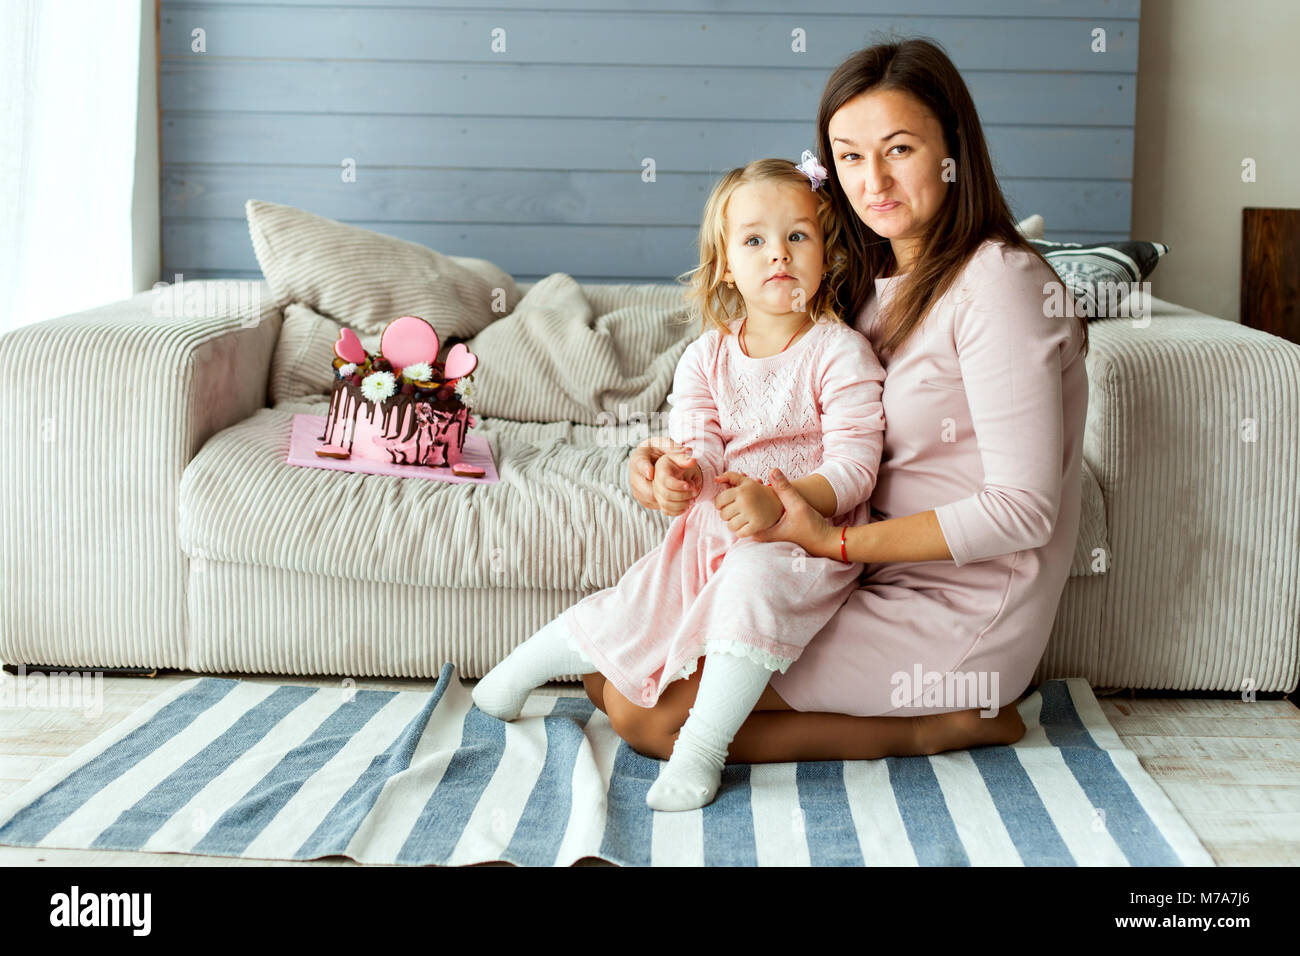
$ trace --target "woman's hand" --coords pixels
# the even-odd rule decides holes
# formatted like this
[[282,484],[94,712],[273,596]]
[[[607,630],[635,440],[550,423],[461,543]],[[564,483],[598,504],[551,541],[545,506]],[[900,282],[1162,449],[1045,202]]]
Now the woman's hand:
[[776,493],[785,510],[775,525],[752,536],[755,541],[789,541],[797,544],[812,556],[840,558],[840,530],[830,525],[826,518],[810,505],[779,470],[773,469],[771,473],[771,487]]
[[[670,451],[689,456],[689,450],[666,436],[653,436],[644,440],[633,450],[629,462],[629,483],[634,499],[641,505],[650,510],[660,510],[654,489],[655,463],[665,452]],[[685,488],[674,488],[673,491],[684,492]]]
[[773,489],[740,472],[728,471],[716,478],[719,486],[725,489],[716,494],[714,504],[723,520],[738,537],[749,537],[776,524],[783,514],[783,504]]

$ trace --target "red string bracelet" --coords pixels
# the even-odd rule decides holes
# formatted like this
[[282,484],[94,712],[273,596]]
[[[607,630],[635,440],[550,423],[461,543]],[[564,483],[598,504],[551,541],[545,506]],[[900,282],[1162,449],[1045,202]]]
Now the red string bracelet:
[[841,543],[841,559],[843,563],[850,563],[847,558],[846,553],[846,545],[845,538],[847,530],[847,524],[842,528]]

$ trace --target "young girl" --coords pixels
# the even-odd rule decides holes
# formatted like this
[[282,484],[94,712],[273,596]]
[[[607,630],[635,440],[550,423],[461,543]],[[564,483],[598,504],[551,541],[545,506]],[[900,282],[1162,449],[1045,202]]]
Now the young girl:
[[[883,369],[866,339],[832,312],[844,259],[826,191],[817,191],[827,173],[807,150],[799,167],[785,159],[762,159],[725,174],[708,200],[700,235],[701,261],[687,295],[699,301],[705,330],[686,350],[675,372],[668,435],[692,453],[674,469],[694,485],[697,497],[671,523],[665,541],[631,566],[617,585],[589,595],[539,630],[478,682],[471,695],[480,710],[504,720],[516,719],[530,690],[559,675],[601,672],[625,698],[652,708],[668,684],[692,674],[701,655],[705,662],[693,706],[675,741],[670,758],[645,799],[654,810],[690,810],[706,805],[715,797],[729,745],[776,669],[783,673],[856,587],[862,564],[809,556],[787,542],[752,541],[752,535],[775,524],[784,513],[780,499],[763,480],[779,467],[814,508],[840,527],[866,523],[883,446]],[[658,468],[656,497],[663,498],[670,468]]]

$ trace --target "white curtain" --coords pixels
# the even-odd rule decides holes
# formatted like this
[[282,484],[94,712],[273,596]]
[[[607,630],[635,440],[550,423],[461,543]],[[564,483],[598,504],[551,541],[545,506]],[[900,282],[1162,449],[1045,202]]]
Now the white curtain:
[[[133,205],[136,176],[143,3],[139,0],[0,0],[0,155],[0,334],[16,327],[128,297],[136,290],[133,274]],[[153,2],[149,0],[148,31],[152,58]],[[156,104],[145,103],[151,123]],[[152,92],[153,62],[147,64]]]

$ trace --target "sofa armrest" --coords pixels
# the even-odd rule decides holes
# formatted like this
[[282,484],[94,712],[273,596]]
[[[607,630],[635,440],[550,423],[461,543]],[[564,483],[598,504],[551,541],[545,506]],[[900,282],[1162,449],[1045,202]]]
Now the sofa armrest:
[[1181,315],[1153,317],[1144,327],[1127,318],[1090,322],[1089,404],[1083,454],[1101,485],[1111,553],[1094,684],[1137,688],[1288,691],[1296,688],[1300,641],[1300,601],[1294,578],[1300,567],[1300,444],[1297,440],[1297,417],[1300,413],[1300,346],[1236,323],[1185,311]]
[[0,658],[8,662],[89,667],[114,666],[184,667],[187,659],[186,560],[179,545],[177,505],[181,473],[200,447],[214,434],[266,405],[270,363],[282,317],[266,282],[184,282],[184,304],[173,287],[143,292],[123,301],[23,327],[0,337],[0,422],[10,443],[0,466],[0,572],[7,588],[0,616]]

